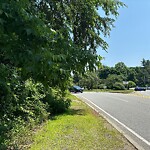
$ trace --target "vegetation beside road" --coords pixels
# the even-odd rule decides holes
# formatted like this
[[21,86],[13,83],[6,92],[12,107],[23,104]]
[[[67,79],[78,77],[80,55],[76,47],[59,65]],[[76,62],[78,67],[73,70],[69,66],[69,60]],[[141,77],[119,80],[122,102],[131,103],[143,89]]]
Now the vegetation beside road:
[[133,92],[134,90],[133,89],[127,90],[118,90],[104,89],[93,89],[91,90],[84,90],[87,92],[106,92],[115,93],[119,93],[128,94]]
[[80,100],[74,96],[73,97],[72,95],[68,97],[72,99],[72,101],[71,108],[69,109],[67,113],[62,115],[56,116],[51,120],[47,121],[41,129],[35,134],[34,141],[33,145],[31,145],[30,150],[42,150],[40,149],[57,150],[67,149],[70,150],[81,150],[79,149],[85,150],[89,150],[93,149],[98,150],[98,149],[105,150],[103,149],[116,150],[124,150],[126,149],[135,150],[133,146],[129,143],[127,141],[124,137],[109,124],[101,117],[95,112],[92,110]]
[[[104,50],[108,49],[108,45],[103,39],[102,35],[106,36],[110,34],[111,29],[114,25],[114,19],[119,15],[118,8],[126,6],[122,2],[114,0],[108,1],[97,1],[93,0],[75,1],[52,1],[42,0],[38,1],[30,0],[18,0],[14,1],[10,0],[1,0],[0,3],[0,149],[4,150],[11,149],[19,150],[23,145],[27,145],[31,142],[24,138],[24,134],[27,134],[30,138],[30,130],[47,121],[50,115],[54,115],[65,112],[70,107],[70,101],[65,98],[66,91],[72,83],[72,74],[84,74],[88,71],[93,71],[101,67],[101,61],[102,57],[97,54],[97,49],[99,46]],[[110,83],[114,80],[112,75],[109,79],[108,85],[111,85],[117,89],[123,87],[118,81],[123,78],[116,78],[116,82],[115,86]],[[144,80],[147,84],[148,67],[147,62],[145,62],[146,71],[144,73]],[[99,8],[104,12],[104,16],[99,14]]]
[[[104,40],[102,35],[106,36],[110,34],[111,29],[114,25],[115,18],[119,15],[118,8],[126,6],[122,2],[113,0],[109,1],[82,0],[70,1],[66,0],[62,1],[35,0],[0,0],[0,149],[4,150],[13,149],[18,150],[22,144],[28,143],[27,140],[23,142],[20,135],[24,133],[36,126],[46,121],[50,115],[54,114],[63,113],[70,106],[70,102],[65,97],[65,93],[71,84],[72,82],[72,74],[78,73],[83,75],[87,70],[91,71],[101,66],[101,62],[102,57],[97,54],[97,48],[100,47],[105,50],[108,48],[108,44]],[[100,8],[105,15],[101,16],[99,13]]]
[[141,62],[141,66],[134,67],[130,67],[126,66],[123,62],[118,62],[114,67],[104,66],[96,71],[94,72],[87,72],[83,75],[74,75],[74,83],[89,90],[96,89],[123,90],[134,88],[137,86],[142,87],[150,87],[150,76],[149,78],[150,70],[150,60],[145,60],[144,58]]

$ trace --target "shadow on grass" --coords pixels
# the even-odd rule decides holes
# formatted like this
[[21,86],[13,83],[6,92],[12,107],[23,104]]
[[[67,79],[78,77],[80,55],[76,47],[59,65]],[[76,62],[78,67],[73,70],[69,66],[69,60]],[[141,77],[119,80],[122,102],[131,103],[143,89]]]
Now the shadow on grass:
[[86,115],[86,113],[85,109],[81,109],[81,108],[76,109],[72,108],[73,109],[69,109],[65,114],[70,115],[84,115],[82,116]]
[[85,116],[87,113],[85,109],[77,108],[79,109],[75,108],[71,108],[69,109],[65,112],[61,114],[57,114],[49,116],[49,119],[52,120],[57,120],[57,117],[61,115],[78,115]]

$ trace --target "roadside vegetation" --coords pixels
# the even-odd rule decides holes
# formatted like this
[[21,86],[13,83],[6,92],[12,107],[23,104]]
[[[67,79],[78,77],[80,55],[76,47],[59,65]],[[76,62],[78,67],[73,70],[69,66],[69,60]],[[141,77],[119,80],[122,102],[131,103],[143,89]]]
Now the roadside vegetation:
[[149,87],[150,85],[150,75],[149,77],[150,71],[150,60],[147,60],[143,59],[141,65],[142,66],[132,67],[128,67],[122,62],[118,62],[114,67],[104,66],[94,72],[87,72],[83,75],[74,74],[74,84],[79,85],[85,88],[85,90],[90,90],[88,91],[94,90],[103,91],[120,92],[120,90],[124,93],[128,92],[126,93],[133,91],[128,89],[133,88],[134,88],[137,86],[145,87]]
[[[63,113],[70,107],[70,101],[65,97],[66,91],[72,82],[72,73],[84,74],[87,70],[92,71],[101,66],[101,62],[102,57],[97,54],[97,48],[100,47],[105,50],[108,48],[108,44],[102,39],[101,35],[108,36],[114,25],[115,20],[119,14],[118,11],[119,8],[125,6],[122,2],[114,0],[110,1],[80,0],[73,1],[63,0],[50,0],[0,0],[0,149],[4,150],[13,149],[17,150],[25,148],[22,146],[28,144],[28,139],[23,138],[27,134],[30,138],[30,131],[46,121],[52,115]],[[104,15],[99,15],[99,7]]]
[[104,92],[115,93],[119,93],[128,94],[134,92],[134,90],[133,89],[127,90],[118,90],[104,89],[98,89],[86,90],[86,89],[83,91],[90,92]]
[[72,99],[71,107],[66,113],[62,115],[54,116],[53,119],[48,121],[44,124],[43,124],[42,128],[38,130],[34,136],[34,141],[29,150],[40,150],[44,149],[53,150],[60,150],[64,149],[71,150],[92,150],[90,149],[96,150],[100,150],[98,149],[105,150],[124,150],[126,149],[135,150],[135,148],[116,130],[105,120],[80,100],[74,96],[70,95],[70,99]]

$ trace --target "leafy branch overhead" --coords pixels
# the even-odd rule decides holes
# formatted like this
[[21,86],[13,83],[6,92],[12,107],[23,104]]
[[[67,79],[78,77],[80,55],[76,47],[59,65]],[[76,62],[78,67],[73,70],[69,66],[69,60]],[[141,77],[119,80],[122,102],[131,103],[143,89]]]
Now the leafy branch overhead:
[[[45,0],[35,1],[21,0],[17,1],[1,0],[0,11],[1,42],[1,49],[2,61],[8,61],[12,63],[16,67],[22,68],[23,74],[26,78],[31,77],[41,82],[45,81],[52,86],[57,84],[61,81],[67,80],[70,75],[71,71],[80,72],[84,72],[86,67],[91,70],[94,69],[95,65],[100,65],[100,61],[101,57],[98,56],[96,52],[97,47],[100,46],[104,49],[107,49],[108,45],[102,38],[102,35],[106,36],[110,34],[111,29],[113,26],[114,19],[110,18],[112,16],[118,17],[118,8],[125,5],[123,3],[115,0],[103,0],[105,1],[97,0],[71,0],[51,1]],[[99,9],[102,9],[105,14],[103,18],[99,12]],[[56,82],[54,81],[59,80]]]

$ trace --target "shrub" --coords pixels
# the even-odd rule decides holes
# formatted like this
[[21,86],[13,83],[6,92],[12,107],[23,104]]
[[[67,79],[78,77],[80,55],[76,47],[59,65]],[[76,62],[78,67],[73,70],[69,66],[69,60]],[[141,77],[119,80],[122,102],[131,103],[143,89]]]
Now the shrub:
[[11,67],[3,64],[0,64],[0,149],[19,149],[18,147],[28,142],[26,136],[31,128],[38,123],[42,123],[44,120],[48,119],[49,114],[53,114],[62,113],[67,110],[70,105],[70,100],[66,99],[61,95],[63,95],[60,91],[56,90],[48,90],[48,88],[45,88],[42,83],[36,83],[33,79],[29,79],[25,81],[23,79],[21,76],[21,72],[16,68]]
[[[107,79],[105,80],[105,83],[108,89],[115,89],[115,88],[119,88],[120,87],[120,84],[119,87],[115,87],[119,85],[115,85],[116,83],[121,83],[123,79],[123,77],[121,75],[111,74],[107,77]],[[121,86],[122,86],[122,85]]]
[[[34,83],[34,81],[30,79],[30,80],[25,81],[21,78],[20,73],[17,69],[3,64],[0,64],[0,149],[10,149],[7,147],[11,146],[13,149],[17,149],[16,147],[23,141],[23,137],[22,139],[17,136],[21,134],[25,135],[26,131],[24,131],[24,129],[30,127],[35,124],[37,123],[41,123],[42,122],[48,118],[48,113],[46,110],[47,105],[42,102],[41,99],[45,96],[44,91],[42,84],[38,83]],[[40,92],[43,91],[43,93]]]
[[98,88],[101,89],[106,89],[108,87],[104,84],[100,84]]
[[136,87],[136,86],[135,82],[131,81],[130,82],[129,80],[128,85],[129,88]]
[[118,90],[125,90],[125,86],[121,83],[120,82],[116,82],[113,86],[113,89]]
[[69,99],[67,99],[63,97],[59,94],[59,96],[51,93],[52,94],[48,94],[44,97],[46,98],[43,98],[43,101],[45,104],[49,104],[48,105],[47,111],[50,112],[51,115],[59,114],[64,112],[69,108],[71,104],[71,100]]

